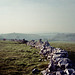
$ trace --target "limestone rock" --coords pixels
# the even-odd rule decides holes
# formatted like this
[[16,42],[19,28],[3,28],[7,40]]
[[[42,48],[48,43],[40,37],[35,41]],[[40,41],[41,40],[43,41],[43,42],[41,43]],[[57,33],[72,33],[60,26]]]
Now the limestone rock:
[[75,70],[73,69],[65,69],[64,72],[68,75],[73,75],[75,72]]
[[37,72],[41,72],[37,69],[33,69],[32,72],[34,74],[39,73]]

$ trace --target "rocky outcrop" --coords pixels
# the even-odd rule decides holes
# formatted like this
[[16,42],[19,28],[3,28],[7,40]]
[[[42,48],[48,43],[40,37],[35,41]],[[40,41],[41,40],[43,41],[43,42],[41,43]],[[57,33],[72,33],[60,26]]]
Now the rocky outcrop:
[[49,59],[50,63],[48,64],[48,68],[45,70],[44,70],[40,72],[44,75],[75,75],[75,70],[73,69],[73,65],[71,61],[68,57],[68,52],[59,48],[55,48],[51,46],[50,45],[48,41],[44,42],[42,42],[41,38],[38,42],[34,40],[35,41],[31,41],[26,44],[28,45],[36,47],[34,48],[39,48],[40,50],[40,55],[43,55],[45,57],[46,55],[48,61]]

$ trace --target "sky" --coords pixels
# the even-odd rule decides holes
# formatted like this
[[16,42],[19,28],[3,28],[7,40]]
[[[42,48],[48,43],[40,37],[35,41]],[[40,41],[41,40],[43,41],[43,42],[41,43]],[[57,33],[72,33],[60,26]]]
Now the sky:
[[75,33],[75,0],[0,0],[0,33],[11,33],[15,32],[16,33],[48,33],[53,32],[68,33]]

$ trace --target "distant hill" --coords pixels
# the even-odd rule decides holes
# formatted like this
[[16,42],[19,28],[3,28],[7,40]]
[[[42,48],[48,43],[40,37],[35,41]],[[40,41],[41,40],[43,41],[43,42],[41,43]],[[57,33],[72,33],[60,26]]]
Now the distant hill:
[[40,36],[36,34],[28,34],[16,33],[11,33],[7,34],[1,34],[0,36],[1,40],[2,38],[11,39],[25,39],[29,40],[36,39],[40,38]]
[[20,39],[33,40],[37,40],[41,38],[41,39],[51,41],[75,41],[75,33],[48,33],[34,34],[30,34],[16,33],[11,33],[7,34],[2,34],[0,35],[0,39],[6,38],[7,39]]
[[61,41],[75,41],[75,33],[58,33],[54,38],[53,36],[52,40]]

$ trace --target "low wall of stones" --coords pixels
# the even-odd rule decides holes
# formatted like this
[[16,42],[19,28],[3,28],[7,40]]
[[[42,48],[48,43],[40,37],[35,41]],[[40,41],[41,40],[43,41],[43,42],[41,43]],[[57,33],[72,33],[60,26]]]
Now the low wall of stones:
[[27,41],[27,45],[29,45],[33,47],[38,48],[40,49],[40,53],[39,54],[44,56],[48,58],[46,59],[50,61],[48,65],[48,68],[45,70],[44,70],[40,72],[44,75],[75,75],[75,69],[73,68],[75,68],[72,63],[70,59],[68,57],[68,52],[59,48],[55,48],[51,46],[50,45],[48,41],[44,42],[43,43],[41,39],[38,41],[32,40],[28,42]]

